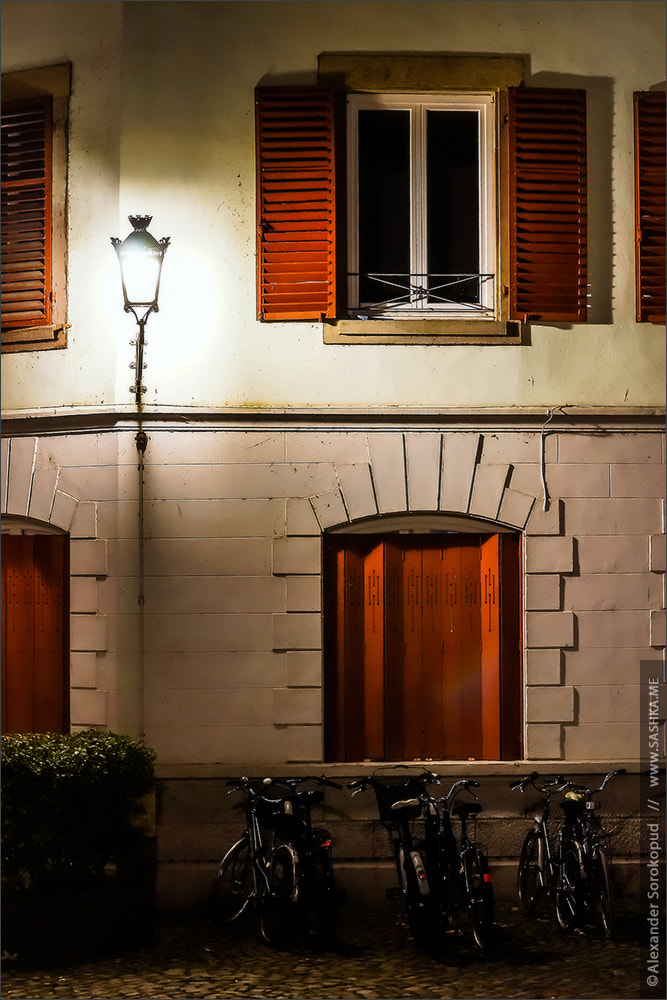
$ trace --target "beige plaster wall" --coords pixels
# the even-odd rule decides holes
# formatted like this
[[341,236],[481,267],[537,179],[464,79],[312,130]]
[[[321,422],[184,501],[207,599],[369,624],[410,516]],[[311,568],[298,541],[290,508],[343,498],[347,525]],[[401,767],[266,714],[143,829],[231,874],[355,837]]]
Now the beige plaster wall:
[[[70,59],[73,69],[70,133],[70,331],[67,351],[5,356],[1,367],[4,412],[61,407],[130,407],[133,320],[121,311],[118,276],[109,236],[126,236],[128,213],[152,213],[154,234],[173,238],[165,263],[160,313],[149,320],[146,382],[148,407],[365,407],[622,406],[662,405],[664,398],[664,330],[634,322],[634,237],[632,143],[632,92],[664,83],[664,4],[649,2],[363,2],[93,2],[25,3],[3,3],[2,71]],[[533,327],[530,344],[494,347],[325,345],[319,324],[260,324],[255,321],[255,224],[253,88],[260,82],[313,82],[319,52],[348,50],[510,53],[528,57],[530,83],[587,88],[589,108],[589,156],[590,324],[568,327]]]
[[639,672],[641,659],[661,660],[665,647],[663,498],[665,472],[662,433],[654,428],[600,432],[594,426],[558,427],[546,435],[544,475],[550,501],[545,511],[539,428],[505,431],[497,427],[426,427],[406,432],[375,427],[353,430],[294,429],[277,424],[244,428],[151,424],[143,474],[143,545],[141,541],[138,467],[133,433],[121,427],[78,435],[18,437],[3,442],[2,516],[30,517],[70,532],[72,540],[72,724],[105,726],[146,736],[164,765],[222,765],[232,768],[322,760],[321,538],[324,531],[372,518],[398,514],[464,514],[523,531],[524,756],[528,760],[615,761],[639,758]]

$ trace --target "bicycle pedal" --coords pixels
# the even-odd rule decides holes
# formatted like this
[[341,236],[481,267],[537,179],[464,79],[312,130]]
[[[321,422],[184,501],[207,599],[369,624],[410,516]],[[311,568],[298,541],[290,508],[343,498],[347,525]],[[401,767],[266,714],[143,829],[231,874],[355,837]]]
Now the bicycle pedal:
[[386,889],[385,893],[387,901],[397,901],[403,899],[403,893],[400,887],[391,887]]

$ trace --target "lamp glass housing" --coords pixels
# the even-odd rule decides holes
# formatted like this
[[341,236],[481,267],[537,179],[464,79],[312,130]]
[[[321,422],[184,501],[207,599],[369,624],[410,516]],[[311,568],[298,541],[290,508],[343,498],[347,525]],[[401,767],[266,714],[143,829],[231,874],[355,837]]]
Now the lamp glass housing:
[[129,220],[135,228],[124,241],[112,240],[119,261],[124,298],[125,310],[147,307],[149,311],[157,311],[160,280],[163,258],[170,241],[167,236],[158,242],[147,230],[152,218],[151,216],[130,216]]

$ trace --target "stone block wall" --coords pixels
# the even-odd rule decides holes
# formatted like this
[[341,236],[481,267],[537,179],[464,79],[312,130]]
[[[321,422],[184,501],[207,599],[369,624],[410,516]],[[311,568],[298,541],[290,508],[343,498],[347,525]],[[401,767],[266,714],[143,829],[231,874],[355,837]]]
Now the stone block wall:
[[[639,661],[663,661],[665,639],[664,578],[664,435],[657,421],[620,421],[602,430],[589,419],[518,429],[496,422],[423,423],[406,430],[387,425],[312,426],[275,420],[230,426],[209,419],[190,427],[151,421],[141,477],[134,428],[112,424],[104,428],[32,435],[17,431],[2,441],[2,528],[34,524],[68,531],[71,541],[71,727],[100,726],[144,737],[157,751],[162,788],[159,821],[160,860],[165,872],[184,865],[185,884],[212,864],[233,832],[221,781],[237,773],[277,773],[322,764],[321,556],[323,531],[397,517],[469,516],[518,530],[523,535],[523,768],[593,766],[602,773],[618,763],[639,767]],[[354,809],[331,807],[342,851],[350,863],[380,859],[387,846],[370,807],[355,801]],[[505,805],[497,813],[488,837],[501,858],[517,840]],[[475,762],[487,781],[506,774],[501,765]],[[628,845],[632,839],[626,816],[621,825]]]
[[146,734],[163,763],[195,765],[317,761],[322,757],[321,662],[321,539],[327,529],[393,515],[465,514],[518,529],[524,537],[524,747],[527,760],[637,759],[639,660],[661,659],[665,641],[663,500],[664,465],[662,433],[655,429],[596,431],[570,424],[561,430],[445,429],[231,429],[205,424],[192,429],[151,424],[141,486],[133,432],[114,428],[99,432],[17,437],[3,440],[3,514],[68,530],[71,538],[72,725],[103,725]]

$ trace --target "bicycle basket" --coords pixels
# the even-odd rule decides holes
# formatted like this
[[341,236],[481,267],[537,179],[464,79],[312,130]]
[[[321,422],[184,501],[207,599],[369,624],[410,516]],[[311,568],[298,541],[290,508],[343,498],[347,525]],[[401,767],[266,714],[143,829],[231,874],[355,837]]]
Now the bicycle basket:
[[397,816],[391,809],[392,804],[403,799],[418,797],[422,793],[424,784],[418,777],[407,778],[402,776],[388,776],[374,777],[372,784],[375,793],[381,821],[386,824],[396,824]]
[[286,835],[292,833],[302,822],[301,812],[290,797],[272,798],[263,795],[257,797],[256,804],[257,814],[260,824],[277,833]]

